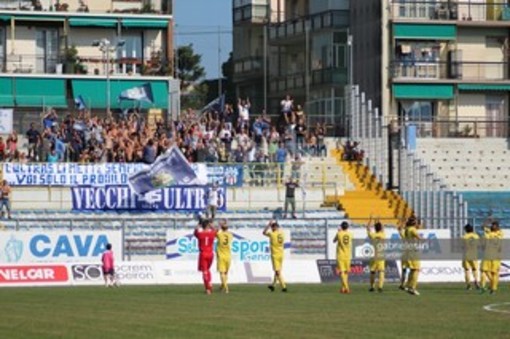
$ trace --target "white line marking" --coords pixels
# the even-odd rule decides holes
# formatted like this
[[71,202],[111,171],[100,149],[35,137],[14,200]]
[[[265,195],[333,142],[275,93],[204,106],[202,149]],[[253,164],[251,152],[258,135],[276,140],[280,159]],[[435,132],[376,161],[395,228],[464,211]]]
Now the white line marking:
[[500,303],[490,304],[483,307],[484,310],[491,312],[501,313],[510,314],[510,309],[508,310],[500,310],[496,308],[506,305],[510,305],[510,302],[506,302],[504,303]]

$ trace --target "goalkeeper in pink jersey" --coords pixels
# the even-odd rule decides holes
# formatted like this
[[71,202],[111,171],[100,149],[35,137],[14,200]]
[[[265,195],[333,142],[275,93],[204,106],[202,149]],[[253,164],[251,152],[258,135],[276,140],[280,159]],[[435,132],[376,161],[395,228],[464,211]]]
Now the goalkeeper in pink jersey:
[[106,246],[106,251],[103,253],[102,258],[102,268],[105,281],[105,286],[107,287],[118,286],[118,284],[115,278],[114,263],[114,255],[112,250],[112,246],[109,242]]

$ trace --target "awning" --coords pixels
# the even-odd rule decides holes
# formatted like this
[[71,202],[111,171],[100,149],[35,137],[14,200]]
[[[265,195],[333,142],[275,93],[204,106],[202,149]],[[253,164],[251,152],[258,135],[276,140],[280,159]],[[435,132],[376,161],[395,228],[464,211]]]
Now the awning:
[[15,21],[42,21],[46,22],[51,21],[58,22],[62,22],[66,19],[64,17],[52,16],[42,16],[36,15],[38,16],[33,15],[35,16],[14,16]]
[[457,30],[456,25],[425,24],[415,24],[401,23],[397,23],[393,25],[393,31],[395,39],[416,39],[439,40],[456,40]]
[[16,106],[27,107],[45,107],[49,106],[54,107],[67,107],[65,79],[26,78],[12,78],[15,101]]
[[0,107],[13,107],[14,105],[14,99],[12,95],[12,78],[0,78]]
[[69,26],[74,27],[108,27],[113,28],[117,27],[118,21],[117,19],[99,18],[95,18],[91,17],[93,18],[70,18],[69,21]]
[[[168,81],[162,80],[161,81],[155,80],[124,80],[112,79],[110,82],[110,105],[112,109],[122,109],[138,107],[138,102],[134,101],[128,101],[124,100],[119,102],[118,98],[121,92],[128,89],[140,86],[150,82],[154,98],[154,103],[140,102],[140,108],[153,108],[168,109]],[[105,109],[107,105],[107,100],[106,96],[107,90],[107,83],[106,79],[85,79],[81,80],[72,80],[73,97],[82,96],[88,108]]]
[[454,92],[453,85],[443,84],[393,84],[393,94],[395,98],[400,99],[452,99],[454,96]]
[[162,20],[132,19],[123,19],[122,22],[122,26],[128,28],[153,28],[157,29],[166,28],[168,27],[168,20]]
[[458,87],[459,90],[468,91],[510,91],[510,84],[459,84]]
[[0,20],[3,21],[7,21],[11,20],[11,16],[9,15],[0,15]]

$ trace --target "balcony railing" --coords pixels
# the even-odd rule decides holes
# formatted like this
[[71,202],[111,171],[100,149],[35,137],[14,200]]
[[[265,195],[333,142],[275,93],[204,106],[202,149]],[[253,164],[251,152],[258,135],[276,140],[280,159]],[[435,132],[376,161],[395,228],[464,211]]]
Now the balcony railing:
[[343,85],[347,84],[348,79],[347,72],[347,68],[327,68],[329,69],[313,70],[311,78],[311,84],[315,86],[318,85],[324,85],[328,84],[335,85]]
[[242,6],[238,7],[234,7],[233,12],[234,23],[248,22],[253,23],[258,23],[262,24],[266,22],[269,18],[269,7],[266,3],[262,2],[262,3],[258,2],[248,1],[248,3]]
[[[45,74],[75,74],[102,75],[106,74],[107,61],[103,56],[99,55],[87,56],[79,57],[75,60],[69,60],[63,55],[49,55],[49,56],[29,54],[9,54],[1,58],[0,56],[0,71],[4,73]],[[168,64],[163,60],[154,60],[154,58],[141,58],[122,57],[118,58],[112,58],[110,64],[111,75],[128,75],[135,74],[152,75],[156,76],[161,75],[166,75],[168,68]]]
[[428,61],[394,61],[391,68],[392,72],[392,77],[398,79],[445,79],[497,81],[510,80],[509,69],[508,63],[504,62],[450,62]]
[[466,21],[510,21],[510,7],[505,1],[485,2],[466,1],[431,0],[427,1],[399,0],[390,0],[390,14],[393,19],[441,20]]
[[509,137],[509,120],[489,120],[486,118],[471,118],[467,117],[453,120],[438,119],[438,118],[428,121],[408,121],[407,124],[412,124],[417,126],[417,137],[424,138],[480,138],[484,137],[505,138]]
[[307,29],[311,32],[331,28],[344,28],[349,26],[349,11],[335,10],[316,14],[306,17],[290,20],[280,23],[270,25],[269,30],[269,38],[272,39],[288,38],[298,36],[304,36]]
[[235,59],[234,66],[235,74],[236,76],[248,74],[256,72],[260,72],[262,71],[264,66],[263,63],[263,57],[247,57],[249,58],[244,58],[236,60]]
[[306,85],[306,77],[304,72],[300,73],[292,74],[271,79],[270,82],[270,92],[283,92],[300,89],[304,89]]
[[0,10],[34,11],[49,12],[67,12],[90,13],[100,14],[101,13],[117,13],[132,14],[155,15],[172,15],[171,1],[167,0],[152,0],[148,3],[142,0],[112,0],[110,10],[106,10],[94,8],[92,4],[89,8],[86,1],[75,0],[57,1],[57,2],[41,0],[33,0],[29,1],[23,0],[0,0]]

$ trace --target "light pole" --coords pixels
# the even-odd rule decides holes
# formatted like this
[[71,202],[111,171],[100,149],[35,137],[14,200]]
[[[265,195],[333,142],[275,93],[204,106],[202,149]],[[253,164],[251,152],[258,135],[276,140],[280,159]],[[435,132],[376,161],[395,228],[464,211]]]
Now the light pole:
[[94,40],[91,46],[98,47],[103,54],[103,56],[106,55],[106,110],[107,116],[111,116],[110,108],[111,108],[110,85],[110,54],[115,52],[126,44],[124,40],[120,40],[113,46],[108,39],[104,38],[100,40]]

